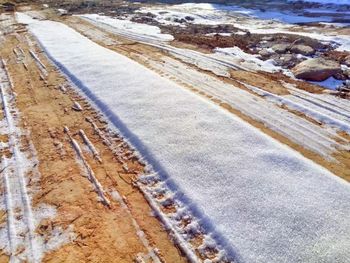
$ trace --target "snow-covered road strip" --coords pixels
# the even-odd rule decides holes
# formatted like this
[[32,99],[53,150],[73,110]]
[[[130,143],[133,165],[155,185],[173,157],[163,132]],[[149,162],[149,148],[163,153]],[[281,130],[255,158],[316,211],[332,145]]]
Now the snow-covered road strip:
[[17,14],[20,22],[28,23],[31,31],[38,39],[51,59],[93,100],[111,121],[130,141],[153,167],[159,173],[165,178],[171,178],[174,191],[183,192],[189,205],[197,210],[209,227],[216,230],[234,253],[238,262],[349,262],[350,240],[350,189],[349,184],[262,133],[248,124],[194,94],[146,69],[128,58],[97,45],[68,27],[57,22],[32,20],[21,14]]

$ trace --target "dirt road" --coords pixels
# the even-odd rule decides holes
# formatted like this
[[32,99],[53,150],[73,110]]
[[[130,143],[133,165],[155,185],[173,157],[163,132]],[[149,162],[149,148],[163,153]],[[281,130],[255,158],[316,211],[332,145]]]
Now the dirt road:
[[[9,32],[3,41],[0,56],[7,64],[2,66],[2,70],[7,72],[9,79],[5,75],[3,82],[11,83],[14,87],[3,89],[4,95],[12,99],[9,113],[16,115],[15,132],[21,131],[22,135],[14,141],[16,147],[33,155],[37,161],[32,169],[26,170],[24,176],[29,177],[24,186],[28,195],[27,203],[20,205],[32,211],[34,218],[28,219],[26,210],[20,211],[15,202],[8,211],[1,210],[1,231],[5,232],[11,222],[10,210],[14,210],[19,221],[25,220],[24,233],[29,229],[32,236],[24,238],[37,243],[38,249],[31,249],[20,244],[12,244],[12,260],[40,259],[44,262],[129,262],[137,260],[141,262],[182,262],[186,261],[172,241],[170,236],[155,216],[143,195],[133,184],[134,177],[143,171],[143,166],[120,136],[110,133],[106,122],[70,85],[65,78],[40,52],[28,33],[21,27],[15,27],[13,32]],[[36,212],[43,205],[48,206],[54,211],[50,217],[38,216]],[[9,247],[2,243],[0,262],[9,261]],[[10,146],[2,148],[2,153],[11,158],[15,153]],[[14,131],[1,135],[2,144],[9,141]],[[2,179],[1,192],[7,196],[10,190]],[[13,233],[15,239],[20,239],[23,233]],[[59,243],[48,245],[55,236]],[[12,116],[1,115],[3,121]],[[35,179],[32,171],[37,171]],[[69,132],[63,130],[68,126]],[[3,101],[3,108],[7,109]]]
[[[0,248],[0,262],[18,261],[67,262],[187,262],[189,258],[177,235],[191,223],[191,219],[182,219],[177,229],[169,227],[159,215],[169,215],[177,209],[173,203],[165,200],[160,207],[155,207],[147,193],[141,191],[138,179],[146,170],[142,160],[121,136],[109,126],[106,119],[54,65],[47,57],[26,27],[17,23],[13,14],[2,14],[0,26],[1,87],[2,106],[0,132],[2,159],[1,164],[0,199],[5,205],[0,207],[0,240],[4,241]],[[322,97],[323,90],[314,85],[297,82],[280,74],[247,71],[237,66],[226,75],[221,73],[229,63],[204,52],[200,54],[191,52],[197,48],[177,41],[170,45],[151,45],[111,31],[75,16],[60,17],[52,11],[36,12],[35,15],[64,23],[100,45],[124,55],[209,100],[254,126],[264,133],[288,146],[342,178],[350,181],[350,153],[347,147],[350,140],[348,133],[327,129],[325,123],[278,101],[285,99],[292,102],[298,99],[312,102],[304,108],[308,111],[317,105],[328,116],[338,120],[343,116],[335,111],[328,112],[327,104],[336,105],[338,98]],[[186,240],[200,260],[213,259],[219,254],[216,249],[203,249],[204,242],[202,233],[197,233]],[[163,192],[151,198],[159,200],[166,198]],[[338,104],[339,108],[348,110],[348,106]],[[158,182],[151,181],[146,183],[152,185]]]

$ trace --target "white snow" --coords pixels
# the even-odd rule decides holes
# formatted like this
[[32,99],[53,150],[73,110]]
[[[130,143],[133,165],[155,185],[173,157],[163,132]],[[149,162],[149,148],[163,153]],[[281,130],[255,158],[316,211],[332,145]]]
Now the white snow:
[[307,97],[301,98],[299,94],[288,95],[284,96],[277,95],[256,87],[243,83],[241,83],[249,89],[254,92],[279,105],[284,105],[293,110],[303,113],[313,119],[337,129],[340,131],[344,131],[350,134],[350,115],[335,110],[330,106],[324,105],[324,103],[319,103],[315,101],[310,101]]
[[[203,53],[188,49],[177,48],[166,43],[161,42],[151,37],[146,36],[138,33],[133,33],[121,30],[120,30],[111,23],[105,20],[104,23],[100,23],[98,20],[90,18],[89,22],[104,30],[108,31],[108,32],[122,36],[128,39],[149,45],[154,46],[170,53],[174,56],[183,61],[187,63],[193,64],[202,69],[205,70],[211,71],[216,74],[222,76],[229,76],[229,70],[232,69],[245,69],[237,63],[231,56],[229,60],[224,60],[213,57],[212,54],[203,54]],[[95,31],[87,33],[94,38],[97,37],[99,40],[99,37],[95,35]],[[85,26],[78,25],[79,30],[86,32]]]
[[[258,58],[258,55],[255,55],[249,54],[245,52],[238,47],[234,47],[230,48],[215,48],[214,51],[216,52],[215,57],[221,54],[221,58],[232,59],[234,59],[240,64],[244,67],[255,71],[260,70],[270,72],[276,72],[283,71],[282,67],[276,66],[274,64],[274,60],[271,59],[269,60],[264,61]],[[289,76],[291,74],[285,73]]]
[[310,82],[316,85],[318,85],[328,89],[335,90],[344,82],[342,80],[338,80],[332,77],[329,78],[324,81],[320,82]]
[[170,41],[174,39],[172,35],[166,34],[162,34],[160,28],[156,26],[138,23],[127,20],[123,20],[110,17],[96,14],[84,14],[86,15],[81,15],[81,17],[101,23],[109,25],[119,30],[151,38],[154,40],[163,41]]
[[[344,141],[337,135],[337,129],[332,129],[327,125],[316,125],[281,108],[255,95],[212,78],[191,68],[176,60],[163,57],[161,63],[147,59],[151,67],[156,70],[166,73],[180,81],[194,87],[207,95],[226,103],[232,107],[260,122],[264,123],[264,125],[308,149],[321,155],[330,160],[334,160],[332,154],[339,149],[346,150],[340,143]],[[180,50],[166,45],[166,50],[180,59],[204,69],[213,71],[217,74],[221,74],[225,76],[225,71],[220,70],[212,64],[211,56],[220,61],[227,60],[236,64],[241,63],[242,58],[238,56],[215,54],[205,56],[201,56],[193,51],[189,50]],[[91,34],[91,40],[100,39],[97,35]],[[261,69],[252,64],[250,69]],[[337,108],[335,104],[330,104],[333,109]],[[164,45],[156,45],[160,48],[165,48]],[[343,111],[346,109],[342,108],[337,110]],[[336,104],[341,103],[338,100]]]
[[65,9],[60,8],[56,10],[61,14],[66,14],[69,12]]
[[[199,72],[188,66],[174,59],[168,58],[163,58],[163,64],[156,61],[149,62],[153,68],[167,73],[171,76],[176,77],[178,81],[183,82],[189,85],[215,99],[228,104],[233,108],[264,124],[267,127],[306,148],[323,156],[328,159],[332,159],[332,154],[338,149],[342,149],[341,145],[334,140],[335,138],[340,139],[335,131],[329,128],[325,129],[293,114],[256,95],[221,81],[215,78]],[[346,112],[350,110],[350,104],[349,109],[336,107],[334,104],[328,105],[336,110]],[[341,104],[338,100],[335,104]],[[303,94],[304,98],[307,95]]]
[[342,51],[350,51],[350,37],[347,35],[341,35],[335,31],[335,32],[330,31],[320,32],[316,32],[313,28],[309,27],[307,31],[301,31],[297,30],[290,25],[287,25],[278,23],[268,24],[261,22],[254,21],[252,20],[245,24],[241,23],[235,23],[235,27],[239,28],[243,30],[247,30],[251,33],[256,34],[291,34],[303,36],[312,38],[321,41],[321,42],[337,44],[338,46],[335,50]]
[[[270,6],[267,6],[266,10],[261,10],[253,6],[250,8],[235,5],[213,4],[207,3],[187,3],[183,4],[146,7],[141,8],[138,12],[143,13],[151,13],[157,16],[154,19],[163,24],[181,26],[185,26],[185,24],[178,21],[184,19],[189,23],[211,25],[215,25],[224,23],[229,24],[243,17],[257,18],[267,20],[274,20],[286,23],[293,23],[328,22],[332,21],[330,14],[334,14],[338,12],[337,10],[331,10],[328,12],[321,13],[317,16],[308,16],[303,12],[293,12],[287,8],[283,9],[270,8]],[[191,20],[186,20],[187,15],[193,19]],[[315,13],[319,9],[312,9]]]
[[[300,32],[303,30],[295,30],[289,31],[293,26],[294,23],[310,22],[331,22],[332,18],[322,15],[325,10],[320,8],[321,13],[315,17],[307,17],[300,14],[294,14],[286,10],[268,10],[265,12],[253,9],[248,9],[236,6],[229,5],[211,4],[188,3],[178,5],[159,7],[151,7],[143,8],[139,11],[145,14],[149,12],[156,15],[156,20],[161,23],[182,26],[186,26],[178,22],[174,19],[183,19],[187,16],[194,18],[194,21],[187,21],[188,23],[212,25],[225,24],[232,24],[236,27],[257,34],[275,34],[279,33],[290,34],[294,34],[311,37],[321,41],[338,43],[340,45],[336,50],[343,51],[350,51],[350,38],[346,35],[340,35],[336,32],[311,32]],[[330,9],[328,13],[337,13],[338,11]],[[320,9],[312,9],[314,14]],[[344,17],[346,13],[338,13]],[[306,11],[311,12],[308,8]],[[338,24],[331,24],[335,26]],[[340,27],[345,26],[341,24]]]
[[[206,227],[215,233],[220,233],[220,240],[238,261],[247,262],[349,262],[350,234],[350,189],[349,184],[285,146],[267,136],[238,118],[192,93],[123,56],[97,45],[65,25],[56,22],[31,20],[29,24],[30,31],[37,37],[49,56],[94,102],[152,165],[155,171],[181,196],[203,221]],[[18,14],[19,21],[25,16]]]

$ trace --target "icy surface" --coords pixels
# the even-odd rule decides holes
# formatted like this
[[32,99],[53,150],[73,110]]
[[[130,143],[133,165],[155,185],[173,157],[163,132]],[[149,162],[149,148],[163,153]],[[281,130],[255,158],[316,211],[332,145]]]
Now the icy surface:
[[[350,189],[347,183],[288,148],[273,140],[248,124],[194,94],[163,78],[125,57],[97,45],[66,26],[56,22],[32,20],[29,28],[36,36],[49,55],[101,109],[153,166],[156,172],[165,178],[171,178],[173,190],[184,194],[184,199],[203,219],[207,227],[221,234],[222,240],[231,248],[239,262],[349,262],[350,240]],[[20,20],[24,15],[18,14]]]

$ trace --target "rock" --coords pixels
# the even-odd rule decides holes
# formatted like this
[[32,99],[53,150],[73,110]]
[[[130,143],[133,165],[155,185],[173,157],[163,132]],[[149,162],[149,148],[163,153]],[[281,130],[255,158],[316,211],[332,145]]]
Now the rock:
[[290,45],[288,44],[276,44],[272,46],[272,48],[275,52],[280,54],[285,53],[286,53],[286,52],[288,49]]
[[185,16],[185,19],[188,21],[193,21],[196,19],[194,17],[190,16]]
[[334,73],[333,77],[338,80],[343,80],[343,81],[347,79],[347,74],[346,76],[344,72],[340,72],[335,74]]
[[278,60],[278,64],[285,68],[290,68],[294,66],[297,62],[296,56],[292,54],[285,54],[281,56],[280,56]]
[[145,13],[147,14],[143,14],[148,17],[155,18],[158,16],[150,12]]
[[345,58],[343,63],[347,66],[350,67],[350,55]]
[[79,103],[75,101],[74,102],[74,103],[72,107],[73,110],[78,111],[83,111],[83,109]]
[[291,52],[293,53],[305,55],[307,56],[315,54],[315,50],[311,47],[306,45],[302,45],[298,44],[299,45],[293,45],[290,49]]
[[346,79],[350,79],[350,69],[345,69],[344,71],[343,69],[343,74],[348,78]]
[[274,39],[274,37],[272,36],[266,36],[262,37],[262,40],[265,41],[273,41]]
[[258,52],[259,54],[262,58],[266,58],[270,57],[271,53],[271,51],[266,49],[263,49]]
[[294,40],[291,46],[296,45],[300,45],[305,44],[305,40],[303,38],[299,38],[295,40]]
[[283,67],[281,68],[286,68],[290,69],[294,67],[297,64],[304,60],[305,59],[299,59],[296,54],[292,54],[286,53],[288,54],[279,54],[271,55],[271,57],[270,58],[275,60],[277,65]]
[[344,84],[345,86],[346,87],[350,89],[350,80],[346,80]]
[[174,17],[173,22],[183,24],[181,23],[186,23],[186,20],[183,18],[175,18]]
[[323,81],[334,75],[341,73],[341,68],[339,63],[331,60],[327,60],[322,58],[315,58],[313,59],[309,59],[302,62],[298,64],[292,69],[292,73],[294,74],[296,78],[312,81]]
[[281,55],[280,60],[287,62],[289,62],[294,59],[294,56],[291,54],[286,54],[282,56]]

